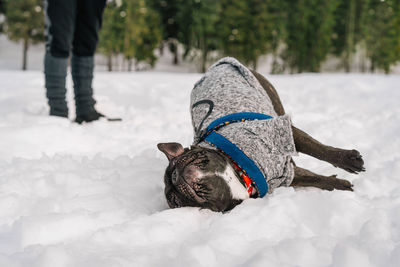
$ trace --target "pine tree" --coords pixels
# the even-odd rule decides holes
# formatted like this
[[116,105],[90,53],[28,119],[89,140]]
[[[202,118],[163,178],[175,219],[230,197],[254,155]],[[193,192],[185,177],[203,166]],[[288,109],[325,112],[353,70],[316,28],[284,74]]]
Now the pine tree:
[[[173,63],[175,65],[179,64],[178,53],[178,37],[180,26],[178,22],[178,14],[179,6],[183,0],[151,0],[151,7],[159,14],[161,22],[162,34],[162,40],[167,44],[170,51],[174,54]],[[161,52],[163,49],[163,43],[161,46]]]
[[183,26],[179,32],[179,40],[185,47],[184,58],[193,50],[199,52],[200,58],[200,70],[205,73],[206,65],[210,52],[216,50],[218,45],[218,40],[216,28],[216,24],[218,20],[220,5],[219,1],[215,0],[189,0],[185,1],[182,1],[179,9],[178,16],[179,24]]
[[238,58],[246,64],[248,64],[250,60],[247,55],[245,50],[246,42],[246,32],[248,31],[247,22],[247,5],[245,1],[237,0],[221,0],[221,9],[218,21],[216,24],[218,36],[218,39],[220,39],[219,46],[224,54]]
[[367,18],[367,27],[365,39],[366,39],[367,55],[371,62],[370,71],[373,72],[377,69],[383,69],[386,73],[390,73],[390,67],[399,60],[397,52],[398,45],[399,31],[395,24],[398,22],[398,3],[393,0],[388,0],[384,1],[378,0],[371,0],[369,6]]
[[395,30],[397,38],[396,43],[397,43],[396,48],[396,57],[397,61],[400,61],[400,2],[399,0],[396,4],[395,2],[396,20],[395,18],[396,22]]
[[331,36],[333,31],[333,27],[335,23],[333,13],[337,6],[339,0],[286,0],[288,5],[285,42],[287,47],[282,57],[285,59],[292,71],[303,72],[305,71],[318,72],[321,64],[326,57],[331,47]]
[[123,53],[125,58],[128,60],[129,70],[131,70],[131,63],[134,58],[135,62],[136,70],[139,63],[144,61],[154,67],[157,58],[154,53],[154,51],[161,41],[161,34],[160,23],[158,15],[155,11],[151,9],[149,4],[144,0],[126,0],[126,18],[125,22],[124,45]]
[[103,25],[100,34],[99,51],[107,56],[108,60],[108,69],[112,71],[112,57],[121,53],[128,62],[128,70],[132,70],[132,62],[134,61],[136,68],[140,62],[145,62],[153,66],[157,58],[154,53],[154,51],[161,41],[161,34],[159,18],[156,12],[150,8],[147,1],[143,0],[126,0],[122,1],[112,1],[106,8],[103,18]]
[[284,44],[286,34],[287,12],[289,3],[286,1],[271,1],[268,7],[269,16],[270,16],[273,27],[271,33],[272,37],[271,42],[271,50],[273,58],[271,70],[272,74],[282,73],[285,68],[284,62],[280,62],[281,58],[279,53],[281,48]]
[[44,18],[42,5],[44,1],[40,0],[5,0],[6,8],[6,22],[5,31],[10,39],[17,42],[22,41],[23,43],[23,57],[22,70],[26,70],[27,66],[27,53],[30,44],[41,42],[45,39],[43,38],[44,26]]
[[369,0],[340,0],[339,7],[334,11],[335,20],[334,33],[332,36],[333,53],[341,58],[342,65],[346,72],[350,72],[354,54],[356,49],[356,45],[363,41],[363,37],[365,33],[366,17],[368,9],[368,4]]
[[4,14],[5,12],[5,7],[4,0],[0,0],[0,33],[4,32],[3,31],[3,25],[5,18]]
[[255,69],[257,66],[257,61],[260,56],[271,50],[272,46],[273,21],[268,9],[272,1],[258,0],[250,0],[246,1],[238,0],[221,0],[221,10],[217,26],[217,30],[220,40],[219,44],[221,49],[225,55],[234,56],[246,64],[251,66]]
[[100,33],[98,50],[102,53],[107,57],[107,61],[108,71],[112,71],[112,62],[113,56],[120,54],[123,51],[124,39],[125,23],[126,11],[115,1],[109,2],[104,12],[102,27]]

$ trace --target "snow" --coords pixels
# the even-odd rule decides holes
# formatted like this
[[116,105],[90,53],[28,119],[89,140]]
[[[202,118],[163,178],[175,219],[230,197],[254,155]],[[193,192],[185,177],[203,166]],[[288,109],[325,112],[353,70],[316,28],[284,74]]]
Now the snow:
[[[333,146],[358,149],[363,155],[367,171],[359,175],[349,174],[328,164],[304,155],[295,158],[297,165],[325,175],[335,174],[354,183],[354,192],[335,191],[330,192],[309,188],[305,189],[279,188],[272,194],[262,199],[249,199],[227,214],[192,208],[169,209],[163,194],[163,173],[168,161],[156,147],[157,142],[177,141],[188,147],[193,137],[188,106],[191,87],[202,75],[155,72],[127,73],[96,73],[94,86],[98,109],[111,117],[123,117],[123,122],[98,121],[91,124],[77,125],[68,120],[47,116],[48,111],[43,86],[43,74],[39,71],[22,72],[1,70],[0,75],[0,266],[58,267],[169,266],[379,266],[398,267],[400,260],[400,127],[400,75],[314,74],[268,76],[280,94],[286,110],[291,116],[294,124],[322,142]],[[72,89],[69,81],[70,121],[74,118]]]

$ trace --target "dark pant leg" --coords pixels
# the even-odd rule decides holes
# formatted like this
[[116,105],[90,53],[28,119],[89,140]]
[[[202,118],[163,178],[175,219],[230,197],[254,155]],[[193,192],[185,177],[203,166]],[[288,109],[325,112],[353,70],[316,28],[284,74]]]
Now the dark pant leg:
[[46,39],[46,50],[50,52],[51,56],[55,57],[68,58],[71,50],[72,44],[75,28],[75,24],[77,12],[77,2],[82,0],[45,0],[45,17]]
[[65,117],[68,117],[68,109],[65,97],[66,97],[66,81],[68,62],[68,57],[71,49],[76,13],[76,0],[45,0],[44,4],[45,10],[46,45],[46,52],[44,60],[44,67],[46,94],[50,108],[50,115]]
[[94,65],[94,56],[98,40],[98,32],[100,28],[106,0],[78,0],[78,11],[76,19],[76,24],[73,42],[73,53],[71,61],[71,66],[74,88],[77,117],[84,116],[88,114],[95,113],[94,105],[96,102],[93,97],[93,92],[92,85]]
[[106,2],[106,0],[78,0],[77,7],[78,12],[76,18],[76,24],[73,41],[73,54],[77,56],[83,57],[94,56],[98,40],[98,33],[100,29],[102,21],[102,17]]

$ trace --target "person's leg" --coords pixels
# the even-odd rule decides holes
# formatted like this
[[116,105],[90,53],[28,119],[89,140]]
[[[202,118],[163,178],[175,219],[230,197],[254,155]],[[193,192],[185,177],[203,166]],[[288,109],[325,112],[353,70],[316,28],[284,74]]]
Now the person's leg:
[[46,51],[44,61],[44,67],[46,94],[50,108],[50,115],[65,117],[68,117],[68,109],[65,97],[66,97],[66,80],[68,63],[68,59],[71,47],[74,29],[76,10],[76,0],[71,0],[67,1],[63,0],[45,0],[45,17],[46,39]]
[[78,0],[78,13],[76,19],[76,24],[73,42],[73,53],[71,61],[71,68],[74,85],[75,100],[76,108],[76,122],[80,123],[84,121],[88,122],[93,120],[97,120],[102,115],[95,110],[94,106],[96,102],[93,97],[93,92],[92,85],[94,66],[94,56],[98,40],[98,32],[101,26],[102,16],[106,1],[104,0]]

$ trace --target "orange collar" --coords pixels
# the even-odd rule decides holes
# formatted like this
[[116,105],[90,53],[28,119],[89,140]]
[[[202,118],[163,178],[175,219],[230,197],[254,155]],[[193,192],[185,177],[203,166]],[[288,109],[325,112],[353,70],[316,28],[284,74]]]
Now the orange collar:
[[253,183],[249,176],[245,174],[245,171],[239,167],[237,163],[233,161],[232,162],[234,167],[237,172],[238,170],[238,172],[240,176],[244,181],[246,186],[246,189],[249,195],[249,197],[251,197],[253,189]]

